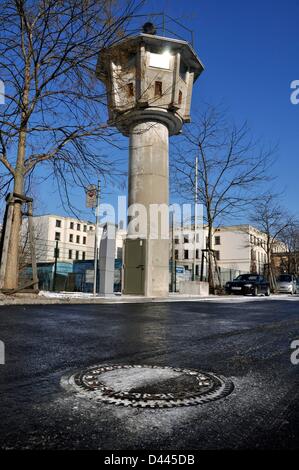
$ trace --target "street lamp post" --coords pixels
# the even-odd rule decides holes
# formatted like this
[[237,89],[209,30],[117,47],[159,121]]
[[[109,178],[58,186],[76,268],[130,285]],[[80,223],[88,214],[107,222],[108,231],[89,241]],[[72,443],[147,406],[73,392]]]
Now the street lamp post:
[[96,195],[96,200],[95,217],[96,215],[95,222],[95,232],[94,253],[94,271],[93,290],[94,297],[97,293],[97,288],[98,266],[98,237],[99,219],[100,197],[100,180],[98,180],[97,190]]
[[195,161],[195,181],[194,186],[195,184],[194,193],[194,250],[193,271],[193,281],[197,280],[196,279],[196,251],[197,231],[197,222],[198,216],[197,212],[198,196],[198,157],[196,154]]

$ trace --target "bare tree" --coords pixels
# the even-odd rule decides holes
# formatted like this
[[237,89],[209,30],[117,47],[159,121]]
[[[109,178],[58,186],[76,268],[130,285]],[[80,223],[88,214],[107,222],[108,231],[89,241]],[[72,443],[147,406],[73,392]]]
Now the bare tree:
[[[5,85],[5,103],[0,110],[0,159],[3,169],[0,182],[0,190],[3,194],[12,188],[15,193],[23,194],[25,182],[30,178],[37,167],[44,166],[44,173],[53,176],[60,192],[70,203],[67,188],[69,183],[85,186],[93,174],[111,172],[111,162],[98,151],[98,142],[112,141],[113,133],[104,123],[106,119],[103,106],[106,102],[102,86],[95,76],[96,59],[100,50],[123,37],[130,17],[142,2],[137,0],[2,0],[1,5],[0,30],[0,77]],[[17,285],[18,273],[18,250],[20,237],[21,207],[16,204],[12,226],[5,287],[14,289]]]
[[283,244],[282,251],[278,254],[281,258],[281,266],[289,273],[298,274],[299,256],[299,224],[298,220],[291,218],[288,226],[284,228],[280,235],[280,238]]
[[255,203],[251,212],[250,220],[265,236],[266,240],[263,245],[266,255],[267,276],[273,290],[275,283],[274,270],[272,260],[272,255],[274,251],[281,251],[285,249],[284,239],[284,235],[294,223],[294,219],[292,215],[288,214],[286,210],[280,205],[278,195],[268,193],[261,196],[257,202]]
[[246,124],[239,127],[229,123],[225,115],[220,108],[207,106],[205,110],[196,117],[194,123],[187,127],[182,137],[181,143],[174,148],[174,155],[172,171],[172,176],[176,193],[188,200],[193,200],[195,189],[195,169],[194,164],[195,156],[198,156],[198,202],[203,204],[205,211],[204,215],[208,230],[207,244],[208,254],[208,276],[210,287],[214,287],[212,271],[213,227],[220,221],[239,215],[251,205],[256,196],[256,192],[259,185],[269,178],[267,172],[274,150],[270,149],[265,149],[252,140],[249,130]]

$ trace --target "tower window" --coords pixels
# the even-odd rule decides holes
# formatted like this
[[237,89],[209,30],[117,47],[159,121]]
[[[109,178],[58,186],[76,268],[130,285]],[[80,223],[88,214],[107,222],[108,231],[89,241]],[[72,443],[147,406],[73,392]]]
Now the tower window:
[[182,92],[183,91],[179,90],[178,99],[178,104],[181,105],[182,103]]
[[151,51],[149,61],[149,66],[158,68],[169,69],[170,67],[170,61],[171,55],[170,55],[169,51],[163,51],[165,52],[161,54],[153,53]]
[[127,91],[128,97],[134,97],[134,87],[133,83],[129,83],[128,85],[127,83]]
[[160,81],[155,81],[155,96],[162,96],[162,82]]

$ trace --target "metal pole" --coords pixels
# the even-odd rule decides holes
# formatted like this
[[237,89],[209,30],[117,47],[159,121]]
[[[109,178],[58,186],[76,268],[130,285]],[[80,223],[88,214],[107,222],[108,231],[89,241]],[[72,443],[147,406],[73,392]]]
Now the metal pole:
[[53,284],[53,289],[51,290],[55,291],[56,285],[57,269],[58,250],[58,241],[57,239],[54,253],[55,260],[54,267]]
[[193,272],[193,281],[197,280],[196,279],[196,248],[197,228],[197,214],[198,194],[198,157],[196,154],[195,161],[195,182],[194,187],[195,185],[194,192],[194,251]]
[[99,220],[99,216],[100,196],[100,180],[98,180],[97,192],[96,201],[96,213],[95,230],[95,234],[94,255],[94,274],[93,291],[93,295],[97,295],[97,289],[98,259],[98,236]]
[[38,290],[38,280],[37,267],[36,256],[35,245],[34,228],[33,219],[32,202],[28,202],[28,227],[29,231],[30,249],[31,255],[32,271],[33,287],[36,290]]
[[176,271],[175,262],[175,253],[174,234],[174,213],[173,211],[171,215],[172,227],[172,256],[171,275],[171,289],[172,293],[175,292],[175,275]]

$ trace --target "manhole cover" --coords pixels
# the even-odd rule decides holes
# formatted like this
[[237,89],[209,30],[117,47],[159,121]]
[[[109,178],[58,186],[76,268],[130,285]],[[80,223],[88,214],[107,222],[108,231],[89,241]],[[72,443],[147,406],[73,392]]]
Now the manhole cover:
[[68,380],[68,384],[82,393],[87,394],[92,398],[106,403],[125,406],[159,408],[166,408],[180,406],[188,406],[201,404],[224,397],[233,391],[233,383],[224,377],[209,373],[196,370],[167,367],[143,365],[101,365],[88,368],[74,375]]

